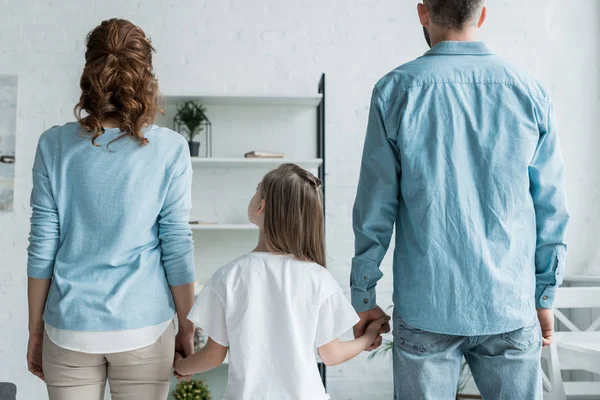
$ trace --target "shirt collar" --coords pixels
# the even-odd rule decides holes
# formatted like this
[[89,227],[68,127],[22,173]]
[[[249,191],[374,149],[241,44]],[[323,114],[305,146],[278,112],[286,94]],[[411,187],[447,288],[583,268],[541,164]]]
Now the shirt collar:
[[491,55],[495,53],[483,42],[479,41],[442,41],[436,45],[424,54],[425,56],[434,55]]

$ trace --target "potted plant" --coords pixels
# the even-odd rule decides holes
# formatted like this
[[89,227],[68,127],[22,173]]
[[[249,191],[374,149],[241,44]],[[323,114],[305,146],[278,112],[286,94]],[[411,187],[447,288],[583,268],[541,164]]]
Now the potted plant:
[[200,380],[195,380],[193,379],[189,381],[183,381],[178,383],[175,389],[172,393],[173,398],[179,400],[212,400],[212,396],[207,386],[204,382]]
[[197,327],[194,331],[194,337],[193,335],[194,341],[194,352],[198,352],[199,351],[203,348],[206,343],[206,338],[204,337],[202,329],[198,328]]
[[179,132],[188,138],[188,142],[191,156],[198,156],[200,146],[199,142],[194,141],[194,139],[204,128],[204,124],[207,119],[205,114],[206,108],[198,104],[193,101],[187,101],[177,107],[177,113],[175,116],[175,122],[181,126],[184,132]]

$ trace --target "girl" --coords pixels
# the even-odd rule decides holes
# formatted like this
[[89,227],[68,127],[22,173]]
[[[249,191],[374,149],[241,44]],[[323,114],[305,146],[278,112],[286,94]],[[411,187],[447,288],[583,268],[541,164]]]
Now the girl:
[[320,181],[307,171],[293,164],[285,164],[265,175],[249,205],[248,212],[249,220],[260,228],[258,245],[253,252],[241,257],[218,270],[199,295],[188,318],[208,333],[209,338],[206,346],[193,356],[183,359],[176,356],[175,370],[180,375],[186,376],[211,369],[221,364],[229,350],[229,372],[226,399],[254,399],[269,400],[302,399],[311,400],[328,399],[320,379],[314,350],[316,346],[323,362],[330,366],[345,362],[371,346],[389,316],[369,324],[364,337],[341,343],[336,339],[360,320],[334,278],[325,268],[324,223]]
[[[50,400],[102,399],[108,378],[113,399],[163,400],[168,396],[175,348],[190,355],[193,351],[193,324],[185,319],[193,303],[193,244],[189,227],[191,164],[187,143],[180,134],[152,125],[157,109],[158,85],[152,69],[152,45],[142,30],[127,20],[112,19],[103,22],[88,35],[84,69],[81,78],[81,98],[76,108],[78,121],[49,129],[40,138],[33,168],[32,214],[28,263],[29,289],[29,341],[27,358],[29,371],[46,381]],[[175,335],[173,320],[176,311],[179,317],[179,334]]]

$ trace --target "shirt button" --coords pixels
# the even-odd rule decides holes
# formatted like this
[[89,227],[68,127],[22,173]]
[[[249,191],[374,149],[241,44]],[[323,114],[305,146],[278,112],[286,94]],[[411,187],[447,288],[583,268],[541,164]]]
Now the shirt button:
[[548,296],[543,296],[543,300],[547,300],[548,298]]
[[370,279],[369,278],[368,276],[364,276],[364,280],[366,281]]
[[363,301],[366,305],[369,301],[368,298],[364,298]]

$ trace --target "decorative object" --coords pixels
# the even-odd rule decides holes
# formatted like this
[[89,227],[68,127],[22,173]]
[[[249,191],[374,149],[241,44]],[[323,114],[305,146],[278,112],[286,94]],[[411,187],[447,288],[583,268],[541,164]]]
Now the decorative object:
[[13,203],[15,159],[17,103],[17,89],[18,81],[16,76],[0,75],[0,212],[9,212],[13,210]]
[[196,328],[194,332],[194,338],[193,336],[194,342],[194,352],[198,352],[199,351],[204,347],[206,343],[206,339],[201,328]]
[[193,140],[197,135],[204,131],[205,138],[204,143],[205,153],[205,157],[212,157],[212,133],[211,124],[205,113],[206,111],[205,107],[193,101],[189,100],[177,107],[177,112],[174,118],[174,130],[185,136],[188,140],[191,156],[198,157],[201,143]]
[[191,379],[190,381],[183,381],[177,384],[176,388],[172,393],[173,397],[178,400],[212,400],[212,395],[204,381]]
[[286,154],[282,153],[275,152],[259,151],[252,151],[244,154],[245,158],[284,158]]

